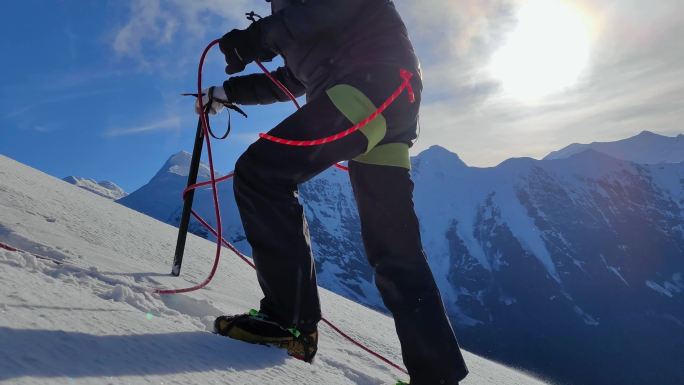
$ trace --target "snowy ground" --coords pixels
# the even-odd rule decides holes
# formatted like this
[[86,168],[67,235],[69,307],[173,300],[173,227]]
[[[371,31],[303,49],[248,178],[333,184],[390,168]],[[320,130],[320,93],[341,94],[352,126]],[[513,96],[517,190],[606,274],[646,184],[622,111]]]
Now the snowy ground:
[[[253,270],[225,249],[217,276],[207,289],[187,294],[161,297],[150,292],[152,287],[185,287],[203,280],[212,263],[214,244],[193,236],[189,238],[184,267],[180,279],[168,275],[175,242],[176,229],[91,193],[0,156],[0,241],[29,252],[0,251],[0,384],[180,384],[186,385],[229,384],[392,384],[405,376],[375,360],[322,325],[318,356],[313,366],[293,359],[280,350],[237,342],[208,333],[216,315],[244,312],[258,303],[260,295]],[[346,331],[397,362],[401,362],[392,319],[323,290],[321,294],[325,316]],[[527,385],[544,383],[520,372],[466,353],[471,374],[463,383],[467,385],[504,384]]]

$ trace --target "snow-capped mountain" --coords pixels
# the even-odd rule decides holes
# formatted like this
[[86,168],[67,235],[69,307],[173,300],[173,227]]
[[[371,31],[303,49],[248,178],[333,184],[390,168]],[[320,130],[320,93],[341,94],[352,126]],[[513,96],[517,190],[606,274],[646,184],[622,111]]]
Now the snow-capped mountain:
[[127,196],[128,194],[120,187],[114,183],[109,181],[101,181],[99,182],[92,179],[72,176],[64,177],[62,181],[72,184],[106,198],[113,200],[117,200]]
[[[168,275],[176,229],[4,157],[0,156],[0,280],[0,383],[18,385],[66,384],[81,385],[99,384],[126,385],[176,384],[193,385],[220,384],[253,385],[286,384],[366,385],[393,384],[405,375],[390,369],[341,337],[328,327],[321,325],[318,356],[313,366],[291,358],[282,350],[243,343],[209,333],[216,315],[241,313],[258,303],[260,291],[252,269],[226,250],[219,273],[207,289],[178,295],[162,296],[152,293],[152,288],[187,287],[203,279],[213,259],[215,244],[194,236],[188,237],[186,266],[180,278]],[[321,302],[327,318],[394,362],[400,362],[400,351],[392,320],[387,316],[363,307],[326,290],[321,290]],[[543,381],[464,351],[471,373],[462,385],[543,385]],[[9,250],[4,244],[24,251]]]
[[[511,159],[492,169],[459,168],[440,170],[414,161],[415,198],[418,214],[422,221],[425,246],[437,275],[464,344],[492,357],[527,368],[538,369],[563,383],[600,384],[612,383],[635,384],[650,380],[656,383],[676,384],[684,380],[684,372],[679,364],[684,357],[680,348],[684,340],[684,163],[649,166],[623,161],[590,150],[562,160],[537,161],[530,159]],[[577,366],[593,367],[595,371],[578,370]]]
[[[186,186],[192,154],[183,151],[171,156],[153,178],[144,186],[117,202],[123,205],[148,215],[161,221],[176,226],[180,221],[183,205],[181,194]],[[244,238],[242,227],[233,198],[231,183],[224,183],[219,185],[219,189],[222,205],[221,209],[223,221],[224,236],[238,245],[246,247],[245,251],[249,252],[249,245],[245,242],[241,242]],[[215,226],[215,222],[211,186],[195,190],[193,209]],[[204,237],[208,237],[208,232],[192,218],[189,231]],[[207,165],[201,163],[198,175],[198,181],[209,180],[210,171]]]
[[[620,160],[591,149],[557,160],[511,159],[493,168],[470,168],[454,154],[436,145],[413,158],[414,199],[425,249],[462,344],[479,353],[513,365],[540,372],[561,383],[601,384],[684,383],[683,359],[684,328],[684,163],[641,164]],[[331,168],[300,188],[300,197],[305,208],[318,265],[319,284],[363,304],[382,309],[382,304],[363,251],[358,216],[346,173]],[[243,240],[229,182],[221,190],[224,218],[232,226],[226,234],[231,239]],[[183,179],[173,199],[180,208],[179,192],[185,183]],[[200,206],[211,202],[208,193],[196,203]],[[208,219],[213,212],[204,207]],[[244,242],[239,247],[248,252]]]
[[[640,165],[590,150],[559,160],[511,159],[494,168],[469,168],[455,155],[440,147],[433,147],[413,158],[414,198],[427,255],[462,343],[479,353],[516,366],[540,372],[563,384],[637,384],[646,381],[662,384],[683,384],[684,336],[684,164]],[[345,176],[336,170],[330,170],[302,187],[300,193],[307,211],[323,285],[367,305],[378,306],[381,302],[373,287],[358,230],[358,219]]]
[[684,161],[684,133],[674,137],[663,136],[649,131],[644,131],[633,137],[618,141],[612,142],[596,142],[589,144],[582,144],[574,143],[558,151],[552,152],[544,158],[548,160],[566,158],[575,154],[591,149],[611,156],[618,159],[631,161],[644,164],[671,163],[678,163]]

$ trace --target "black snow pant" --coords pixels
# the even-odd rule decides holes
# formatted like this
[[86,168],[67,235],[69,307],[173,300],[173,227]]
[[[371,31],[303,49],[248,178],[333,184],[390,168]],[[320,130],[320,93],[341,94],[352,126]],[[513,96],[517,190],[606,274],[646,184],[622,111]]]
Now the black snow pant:
[[[412,200],[413,184],[407,167],[369,163],[363,160],[353,160],[368,151],[372,136],[359,131],[340,140],[315,147],[297,147],[280,144],[261,139],[251,145],[239,159],[235,169],[234,192],[248,241],[252,247],[259,283],[264,293],[260,310],[288,326],[306,331],[315,329],[321,317],[315,270],[307,224],[302,207],[298,200],[298,184],[305,182],[338,162],[349,160],[349,173],[361,220],[362,235],[368,259],[374,270],[376,284],[387,307],[393,314],[405,364],[409,372],[412,385],[456,384],[467,375],[467,369],[422,247],[417,219]],[[312,100],[269,132],[273,136],[297,140],[312,140],[343,131],[353,124],[340,108],[328,93]],[[421,87],[420,80],[413,79],[417,101],[411,105],[405,92],[383,113],[386,123],[386,131],[379,145],[415,136]],[[378,107],[401,83],[398,69],[379,68],[359,72],[340,81],[365,95]]]

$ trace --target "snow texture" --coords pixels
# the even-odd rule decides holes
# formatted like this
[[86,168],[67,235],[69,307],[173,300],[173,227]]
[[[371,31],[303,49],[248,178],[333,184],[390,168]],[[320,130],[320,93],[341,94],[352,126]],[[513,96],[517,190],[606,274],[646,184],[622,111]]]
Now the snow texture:
[[[312,365],[290,358],[281,350],[239,342],[209,334],[211,322],[217,315],[243,312],[258,303],[260,293],[254,272],[225,249],[223,262],[214,281],[207,289],[182,295],[160,296],[150,292],[155,287],[184,287],[201,281],[209,270],[214,254],[214,244],[193,235],[188,240],[185,262],[181,278],[168,276],[177,229],[0,156],[0,241],[31,252],[0,251],[0,384],[260,384],[394,384],[397,378],[407,378],[373,359],[322,325],[318,358]],[[322,289],[321,298],[325,315],[351,334],[393,360],[401,362],[392,319]],[[520,385],[545,383],[523,373],[466,353],[471,374],[462,384],[515,384]]]

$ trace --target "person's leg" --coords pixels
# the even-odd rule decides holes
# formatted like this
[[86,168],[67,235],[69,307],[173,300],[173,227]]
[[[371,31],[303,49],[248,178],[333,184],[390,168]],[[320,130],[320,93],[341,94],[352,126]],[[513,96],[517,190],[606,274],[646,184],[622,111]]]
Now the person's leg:
[[369,154],[349,163],[351,180],[361,220],[362,234],[367,256],[374,270],[376,284],[388,309],[392,312],[402,349],[403,359],[411,378],[411,385],[456,384],[467,375],[467,369],[422,247],[418,221],[414,211],[412,197],[413,187],[408,168],[408,146],[401,150],[401,144],[378,147]]
[[[299,147],[283,145],[260,139],[249,147],[236,164],[234,182],[234,193],[247,238],[252,248],[259,282],[264,294],[261,304],[261,311],[288,327],[296,327],[303,331],[313,330],[321,317],[314,264],[306,220],[298,197],[297,185],[308,180],[337,162],[350,159],[366,151],[368,140],[360,131],[338,141],[315,147]],[[343,131],[352,125],[327,95],[311,101],[268,133],[272,135],[289,139],[302,140],[316,139]]]

